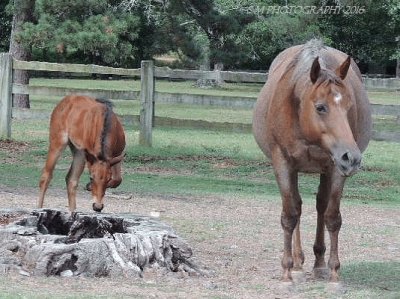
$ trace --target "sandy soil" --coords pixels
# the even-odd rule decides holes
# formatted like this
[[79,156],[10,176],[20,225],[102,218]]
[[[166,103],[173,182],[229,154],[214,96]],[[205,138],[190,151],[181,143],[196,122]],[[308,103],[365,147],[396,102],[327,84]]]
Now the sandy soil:
[[[118,298],[126,297],[139,298],[326,298],[347,296],[369,286],[349,284],[343,281],[340,287],[331,287],[326,281],[314,281],[311,274],[314,259],[312,249],[316,219],[316,215],[313,204],[304,204],[302,220],[302,235],[306,261],[304,267],[304,272],[293,286],[288,286],[280,282],[281,271],[280,260],[282,252],[282,231],[280,225],[280,203],[278,198],[262,200],[256,198],[159,196],[151,197],[120,193],[107,195],[104,212],[128,212],[145,215],[160,215],[160,219],[173,227],[179,235],[186,239],[193,249],[196,262],[208,269],[210,277],[190,277],[181,273],[163,274],[153,271],[146,271],[144,277],[135,279],[129,278],[112,279],[106,278],[45,278],[27,277],[17,274],[11,274],[0,280],[7,283],[0,287],[0,292],[12,292],[16,286],[23,292],[34,294],[51,294],[79,296]],[[400,218],[398,210],[384,207],[363,205],[351,205],[344,202],[342,209],[343,224],[340,236],[340,254],[342,267],[365,261],[376,261],[389,264],[400,261]],[[0,208],[35,208],[37,190],[0,188]],[[50,189],[45,200],[45,207],[67,209],[66,191]],[[80,189],[78,196],[78,211],[91,212],[90,194]],[[38,284],[45,288],[37,288]]]

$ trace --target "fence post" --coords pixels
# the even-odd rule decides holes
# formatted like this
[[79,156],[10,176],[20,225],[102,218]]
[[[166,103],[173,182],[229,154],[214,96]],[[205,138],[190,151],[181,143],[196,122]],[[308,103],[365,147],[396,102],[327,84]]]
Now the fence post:
[[11,123],[12,101],[12,56],[8,53],[0,53],[0,139],[7,139],[11,138]]
[[149,61],[141,61],[141,89],[140,98],[141,102],[140,119],[140,127],[139,144],[145,146],[152,147],[152,134],[153,116],[154,94],[154,65],[153,61],[147,60]]

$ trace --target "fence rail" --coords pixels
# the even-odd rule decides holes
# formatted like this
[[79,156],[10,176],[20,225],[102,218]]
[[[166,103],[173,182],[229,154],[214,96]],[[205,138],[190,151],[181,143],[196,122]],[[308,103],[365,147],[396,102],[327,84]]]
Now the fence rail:
[[[218,130],[228,130],[240,132],[251,132],[251,124],[211,122],[200,120],[178,119],[154,116],[154,103],[179,103],[195,105],[204,105],[251,109],[256,101],[256,97],[224,96],[217,96],[175,93],[155,92],[155,78],[184,79],[188,80],[205,79],[221,80],[235,82],[250,82],[265,83],[267,73],[259,73],[216,71],[177,70],[166,67],[155,67],[151,61],[143,61],[140,69],[126,69],[106,67],[93,65],[63,64],[40,62],[29,62],[13,60],[8,54],[0,54],[0,137],[11,138],[11,117],[18,119],[26,119],[35,118],[48,119],[50,111],[32,111],[24,109],[11,108],[11,100],[12,94],[22,94],[56,96],[64,96],[71,93],[81,94],[101,98],[132,100],[140,100],[141,107],[138,115],[122,116],[124,123],[137,125],[141,128],[139,140],[142,145],[152,146],[152,126],[166,127],[196,128]],[[120,91],[100,89],[82,89],[34,86],[30,86],[12,83],[12,73],[13,69],[58,72],[91,73],[141,77],[141,91]],[[400,79],[380,79],[364,78],[366,86],[386,86],[386,89],[400,90]],[[400,116],[400,105],[381,105],[371,104],[373,114],[380,115]],[[400,133],[374,132],[374,139],[381,140],[390,140],[400,142]],[[387,83],[378,84],[378,80]]]
[[69,64],[64,64],[44,62],[32,61],[25,61],[13,60],[13,69],[18,70],[44,71],[55,72],[79,73],[100,74],[118,75],[125,76],[140,76],[140,69],[133,69],[115,68],[103,66],[95,65]]

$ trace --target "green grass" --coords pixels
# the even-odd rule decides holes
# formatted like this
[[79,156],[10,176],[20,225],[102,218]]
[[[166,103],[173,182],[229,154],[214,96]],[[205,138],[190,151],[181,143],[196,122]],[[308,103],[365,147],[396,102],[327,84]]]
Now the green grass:
[[[279,197],[279,192],[274,177],[272,168],[257,146],[252,135],[248,133],[219,132],[199,130],[165,129],[155,129],[153,133],[153,148],[146,148],[138,146],[138,131],[128,126],[126,130],[127,142],[127,154],[124,164],[124,181],[117,191],[145,194],[190,195],[228,195],[258,198]],[[364,155],[364,170],[349,179],[345,188],[344,199],[356,203],[399,203],[400,193],[400,163],[398,159],[400,144],[381,142],[372,142]],[[22,177],[25,187],[36,187],[46,157],[48,128],[47,121],[13,121],[13,135],[16,140],[28,142],[29,146],[27,151],[15,157],[16,161],[2,163],[0,178],[2,185],[14,187],[20,186]],[[319,180],[318,175],[300,175],[300,190],[305,200],[314,200]],[[54,188],[64,188],[64,180],[71,158],[67,150],[57,167],[52,184]],[[0,150],[0,159],[4,159],[9,153]],[[81,179],[86,183],[87,176]]]
[[[156,91],[174,93],[185,93],[196,94],[213,95],[217,96],[221,95],[232,96],[257,97],[263,85],[258,83],[227,83],[222,87],[206,89],[199,88],[195,86],[193,81],[179,81],[157,80],[155,85]],[[80,79],[56,79],[34,78],[30,80],[30,85],[35,86],[46,86],[53,87],[74,88],[103,89],[118,90],[127,90],[140,91],[140,80],[102,80]]]
[[[168,194],[186,194],[197,195],[208,194],[248,196],[264,198],[268,195],[278,197],[279,193],[271,167],[259,149],[250,133],[240,133],[197,130],[156,128],[153,133],[153,149],[138,147],[138,128],[126,127],[127,155],[124,165],[124,180],[119,190],[125,192]],[[400,168],[398,156],[400,149],[400,144],[380,142],[372,142],[364,156],[364,171],[349,179],[345,189],[344,198],[354,202],[399,202],[400,178]],[[10,161],[6,159],[8,153],[0,150],[0,159],[4,161],[0,175],[0,179],[3,185],[18,187],[23,177],[25,186],[35,188],[47,154],[48,121],[26,120],[22,121],[14,120],[12,125],[13,137],[16,141],[25,141],[29,143],[29,149]],[[156,115],[187,119],[198,119],[223,122],[251,123],[252,111],[248,109],[230,109],[208,106],[156,104]],[[256,96],[261,86],[260,84],[227,84],[222,88],[204,90],[193,87],[191,82],[177,82],[159,81],[156,89],[163,91],[201,93],[220,95],[243,95]],[[86,88],[108,88],[118,90],[139,89],[139,81],[47,79],[33,79],[30,84],[35,85]],[[319,179],[318,175],[301,175],[300,180],[301,193],[306,200],[314,198]],[[52,183],[54,187],[64,188],[64,177],[70,164],[70,156],[68,151],[60,161]],[[51,111],[60,99],[56,97],[47,97],[31,96],[32,109]],[[376,130],[396,132],[400,130],[400,126],[393,117],[376,117],[374,126]],[[115,111],[120,114],[139,114],[139,101],[121,101],[115,101]],[[371,92],[376,101],[383,103],[392,103],[394,93]]]
[[349,289],[349,296],[345,296],[345,298],[357,299],[358,298],[400,298],[400,263],[395,261],[387,262],[380,262],[367,261],[363,262],[359,262],[346,265],[341,269],[341,275]]
[[[212,122],[227,122],[251,124],[252,120],[252,110],[241,108],[228,108],[212,106],[202,106],[178,104],[169,104],[157,103],[155,109],[157,116],[181,119],[206,120]],[[199,94],[232,96],[257,97],[262,85],[262,84],[227,83],[221,88],[201,89],[194,86],[192,81],[176,82],[172,82],[164,80],[158,80],[156,84],[156,89],[162,92]],[[136,80],[100,80],[78,79],[53,79],[35,78],[31,80],[30,84],[34,86],[48,86],[74,88],[102,89],[121,90],[140,90],[140,81]],[[389,116],[376,116],[374,119],[374,129],[379,131],[396,132],[400,131],[400,124],[396,121],[395,117]],[[372,103],[385,104],[400,104],[400,97],[398,93],[393,92],[373,91],[369,91],[370,99]],[[46,110],[51,111],[60,99],[60,97],[39,96],[31,96],[31,106],[32,110]],[[138,100],[135,101],[115,100],[115,111],[121,115],[130,115],[139,114],[140,104]]]
[[[165,80],[156,80],[156,91],[174,93],[184,93],[199,94],[221,96],[232,96],[257,97],[263,85],[259,83],[225,83],[223,87],[206,89],[197,88],[193,85],[193,81],[172,82]],[[81,79],[56,79],[34,78],[30,80],[30,85],[35,86],[48,86],[53,87],[76,88],[100,89],[121,90],[127,90],[140,91],[140,80],[103,80]],[[368,95],[371,102],[375,104],[400,105],[400,96],[398,92],[386,91],[368,91]]]
[[368,95],[371,103],[377,104],[392,105],[400,105],[400,94],[399,92],[389,91],[368,91]]

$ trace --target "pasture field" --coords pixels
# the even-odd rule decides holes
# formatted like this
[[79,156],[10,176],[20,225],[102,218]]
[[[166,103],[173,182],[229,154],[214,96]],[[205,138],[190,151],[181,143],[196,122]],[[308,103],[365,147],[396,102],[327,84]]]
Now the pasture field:
[[[340,236],[339,249],[342,265],[343,286],[332,291],[326,282],[314,280],[311,276],[313,260],[312,247],[316,222],[315,195],[318,185],[318,175],[303,175],[299,182],[304,201],[302,229],[305,254],[305,281],[298,282],[294,290],[289,291],[278,281],[281,274],[280,260],[283,241],[280,225],[280,199],[271,166],[258,148],[251,134],[215,131],[155,128],[153,135],[153,149],[138,146],[138,128],[127,126],[126,130],[127,140],[127,154],[123,168],[124,182],[105,196],[105,212],[148,214],[158,210],[161,220],[170,224],[192,246],[195,258],[210,269],[211,277],[191,277],[174,274],[167,275],[150,271],[142,278],[129,280],[125,278],[52,278],[26,277],[16,274],[0,277],[0,298],[123,298],[378,298],[400,298],[400,217],[400,144],[372,141],[364,156],[363,170],[348,180],[344,194],[342,208],[343,224]],[[0,141],[0,208],[20,207],[35,208],[38,180],[47,154],[48,120],[12,120],[13,141]],[[156,114],[175,117],[224,121],[251,122],[251,111],[243,109],[227,109],[215,107],[197,107],[181,105],[156,105]],[[66,209],[67,203],[64,178],[71,162],[70,154],[67,150],[57,165],[44,206]],[[32,84],[59,84],[64,87],[86,87],[89,81],[91,87],[105,88],[105,83],[122,90],[128,86],[119,81],[81,80],[56,80],[34,79]],[[197,91],[221,94],[231,93],[236,95],[257,94],[261,86],[239,85],[215,90]],[[139,114],[138,102],[116,101],[115,110],[121,114]],[[50,110],[59,99],[44,97],[32,97],[32,108]],[[87,212],[91,210],[90,195],[80,187],[78,193],[78,209]],[[396,103],[395,95],[390,93],[375,93],[369,96],[381,103],[391,104]],[[159,82],[157,88],[172,84],[177,91],[195,89],[186,82]],[[84,186],[89,179],[86,172],[82,177],[80,186]],[[394,123],[390,130],[399,130]],[[386,119],[382,127],[387,128]]]
[[[176,81],[160,80],[156,79],[156,91],[174,93],[187,93],[213,95],[220,96],[218,95],[230,96],[257,97],[263,85],[259,83],[226,83],[223,87],[204,89],[198,88],[193,85],[193,81]],[[116,90],[125,90],[140,91],[140,80],[100,80],[78,79],[56,79],[34,78],[30,80],[30,85],[37,86],[62,87],[69,88],[107,89]],[[376,91],[370,90],[368,93],[371,103],[378,104],[396,105],[400,104],[399,96],[398,92],[380,91]]]
[[[157,116],[181,119],[187,119],[198,120],[251,124],[252,120],[252,113],[251,109],[239,108],[229,108],[213,106],[202,106],[179,104],[174,104],[156,103],[155,112]],[[253,84],[249,83],[227,83],[222,87],[206,89],[201,89],[194,86],[192,81],[185,81],[173,82],[165,80],[156,80],[156,91],[174,93],[183,93],[200,94],[218,96],[228,96],[257,97],[262,85],[257,83]],[[140,91],[140,80],[99,80],[77,79],[49,79],[37,78],[31,80],[31,85],[36,86],[45,86],[71,88],[103,89],[120,90],[129,90]],[[398,92],[384,91],[368,91],[368,93],[371,103],[387,105],[400,105],[400,95]],[[400,124],[394,116],[379,116],[374,116],[374,130],[390,132],[396,132],[400,131]],[[55,105],[60,99],[59,97],[39,96],[31,96],[31,108],[34,110],[47,110],[51,111]],[[115,111],[121,115],[139,115],[140,105],[139,101],[135,101],[117,100]]]

